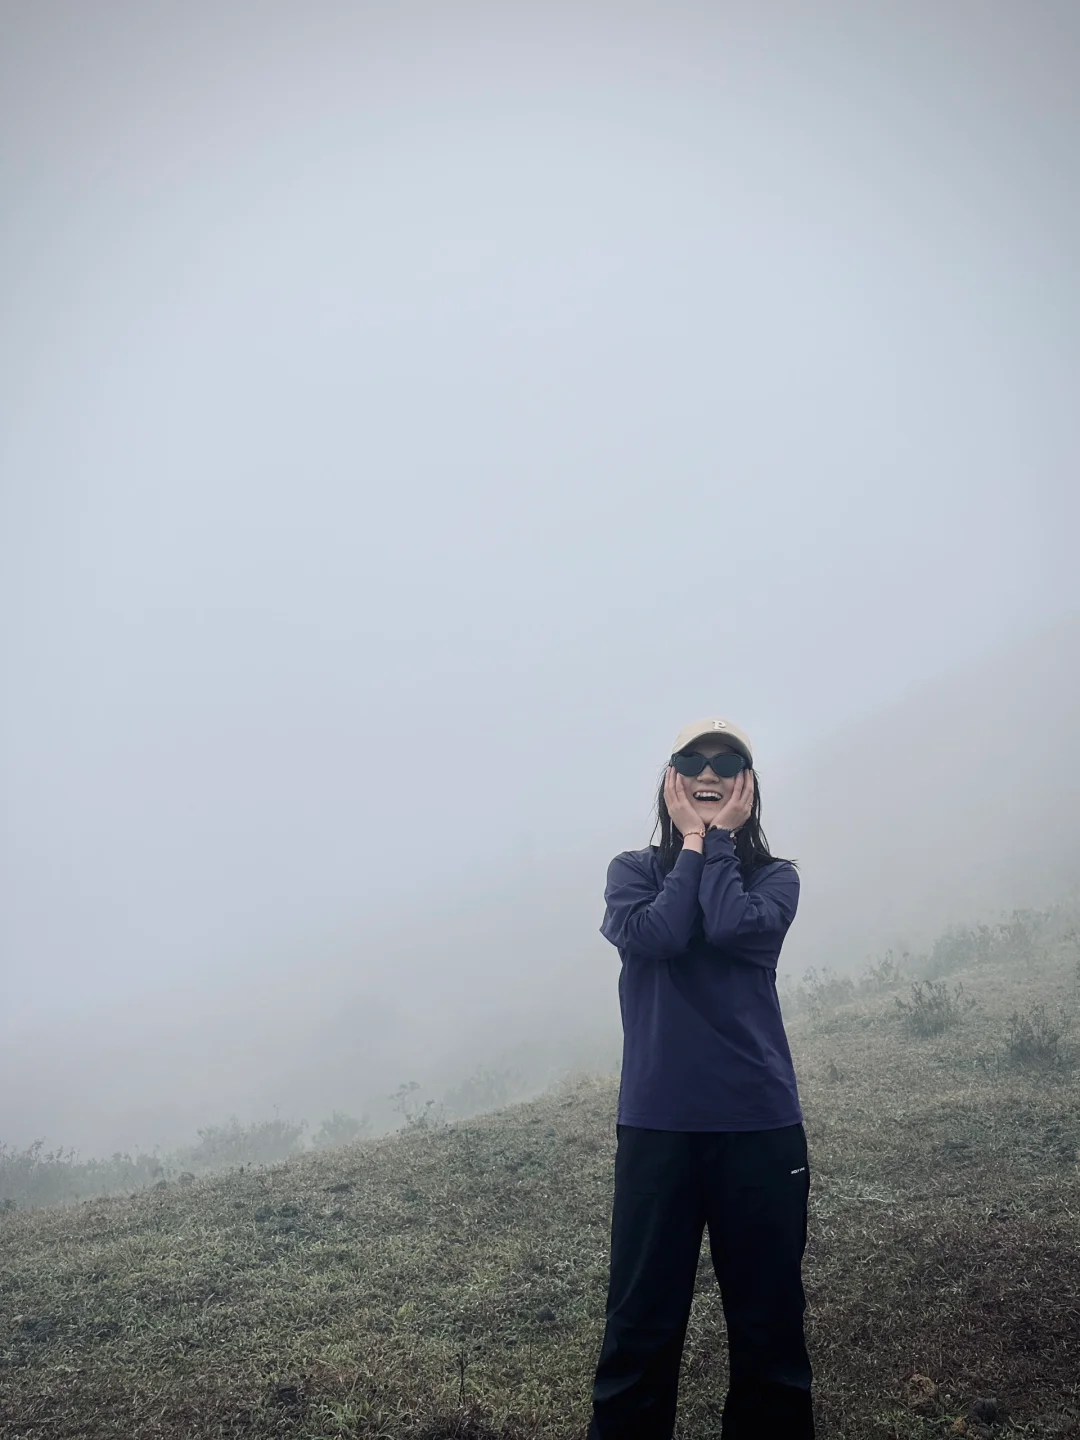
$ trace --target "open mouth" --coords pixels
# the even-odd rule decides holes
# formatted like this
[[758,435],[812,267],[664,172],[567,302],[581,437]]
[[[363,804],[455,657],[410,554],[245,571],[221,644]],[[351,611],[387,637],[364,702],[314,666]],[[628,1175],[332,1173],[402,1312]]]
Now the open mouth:
[[693,793],[693,799],[699,803],[720,803],[723,797],[720,792],[713,790],[700,790]]

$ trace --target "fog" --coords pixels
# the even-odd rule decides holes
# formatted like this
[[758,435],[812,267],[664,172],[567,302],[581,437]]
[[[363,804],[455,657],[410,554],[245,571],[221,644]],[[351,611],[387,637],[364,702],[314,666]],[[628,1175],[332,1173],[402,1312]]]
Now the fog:
[[1080,199],[1075,174],[1080,13],[1067,3],[492,5],[0,3],[0,738],[2,934],[0,1140],[49,1139],[89,1151],[176,1143],[228,1114],[360,1112],[410,1078],[436,1086],[507,1054],[537,1076],[618,1056],[617,955],[597,934],[610,855],[647,844],[657,774],[678,728],[697,714],[726,713],[754,737],[769,839],[803,866],[803,903],[780,967],[846,966],[971,914],[1051,901],[1074,882],[1078,845],[1078,416]]

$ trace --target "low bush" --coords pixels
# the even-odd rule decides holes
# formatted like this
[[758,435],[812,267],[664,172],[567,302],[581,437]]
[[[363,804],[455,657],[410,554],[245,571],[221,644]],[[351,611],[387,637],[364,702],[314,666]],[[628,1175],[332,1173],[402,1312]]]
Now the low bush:
[[417,1081],[403,1082],[394,1093],[388,1097],[391,1103],[391,1109],[402,1116],[402,1130],[430,1129],[437,1128],[446,1122],[445,1106],[430,1097],[425,1100],[418,1093],[421,1087]]
[[911,958],[906,950],[898,961],[892,950],[887,950],[884,955],[869,963],[856,983],[860,993],[879,993],[893,988],[900,983],[911,966]]
[[1061,1043],[1068,1027],[1068,1018],[1062,1011],[1057,1022],[1050,1019],[1045,1004],[1033,1004],[1024,1015],[1014,1010],[1008,1019],[1004,1057],[1011,1066],[1020,1068],[1059,1069],[1067,1059]]
[[785,1006],[793,1013],[806,1013],[817,1019],[853,999],[856,993],[856,985],[853,979],[836,975],[826,966],[819,972],[816,967],[809,967],[794,989],[790,990],[784,1000]]
[[290,1158],[301,1150],[306,1123],[285,1121],[277,1117],[245,1125],[233,1115],[226,1124],[198,1130],[199,1143],[175,1152],[174,1164],[194,1174],[256,1164],[274,1164]]
[[372,1130],[370,1117],[366,1114],[359,1118],[335,1110],[329,1118],[322,1121],[319,1128],[311,1134],[311,1144],[314,1149],[330,1149],[356,1143],[370,1137]]
[[965,1015],[976,1003],[973,999],[963,997],[963,985],[958,983],[951,995],[945,981],[917,981],[912,984],[910,1000],[895,998],[894,1005],[910,1033],[921,1038],[937,1035],[959,1024]]
[[146,1188],[165,1177],[165,1168],[156,1155],[116,1153],[110,1158],[80,1161],[74,1150],[46,1150],[44,1141],[40,1138],[21,1150],[0,1143],[0,1209],[30,1209]]
[[114,1153],[110,1158],[81,1160],[73,1149],[47,1150],[41,1138],[20,1150],[0,1142],[0,1208],[37,1209],[111,1195],[129,1194],[188,1175],[203,1175],[253,1164],[274,1164],[300,1152],[305,1125],[275,1118],[245,1126],[234,1116],[225,1126],[211,1126],[198,1131],[198,1143],[164,1156],[154,1153]]
[[528,1089],[523,1078],[509,1067],[494,1068],[480,1065],[472,1074],[446,1092],[443,1102],[446,1114],[453,1119],[467,1119],[479,1114],[497,1111],[523,1097]]
[[1034,954],[1037,944],[1044,935],[1050,917],[1049,913],[1030,910],[1016,910],[996,924],[959,925],[951,927],[935,940],[929,952],[922,958],[919,968],[925,978],[936,979],[976,965],[1000,959],[1027,960]]

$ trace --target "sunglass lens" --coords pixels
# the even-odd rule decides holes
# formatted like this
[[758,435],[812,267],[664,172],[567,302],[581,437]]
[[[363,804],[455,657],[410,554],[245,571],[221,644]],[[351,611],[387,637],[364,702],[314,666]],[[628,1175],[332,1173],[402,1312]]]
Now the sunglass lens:
[[713,758],[709,763],[718,777],[729,778],[737,776],[745,767],[745,759],[739,754],[722,754]]
[[706,761],[705,757],[695,753],[693,754],[677,754],[672,757],[672,762],[677,772],[683,776],[692,777],[698,776],[705,767]]

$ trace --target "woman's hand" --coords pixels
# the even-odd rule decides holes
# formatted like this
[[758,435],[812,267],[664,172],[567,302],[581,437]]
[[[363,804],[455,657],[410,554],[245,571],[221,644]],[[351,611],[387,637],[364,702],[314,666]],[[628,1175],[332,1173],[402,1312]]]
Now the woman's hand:
[[690,831],[702,831],[707,827],[685,792],[683,778],[669,765],[664,784],[664,796],[670,818],[683,837]]
[[727,829],[733,833],[746,823],[751,814],[754,796],[754,783],[753,774],[750,769],[743,769],[735,779],[732,791],[727,800],[710,822],[709,828]]

